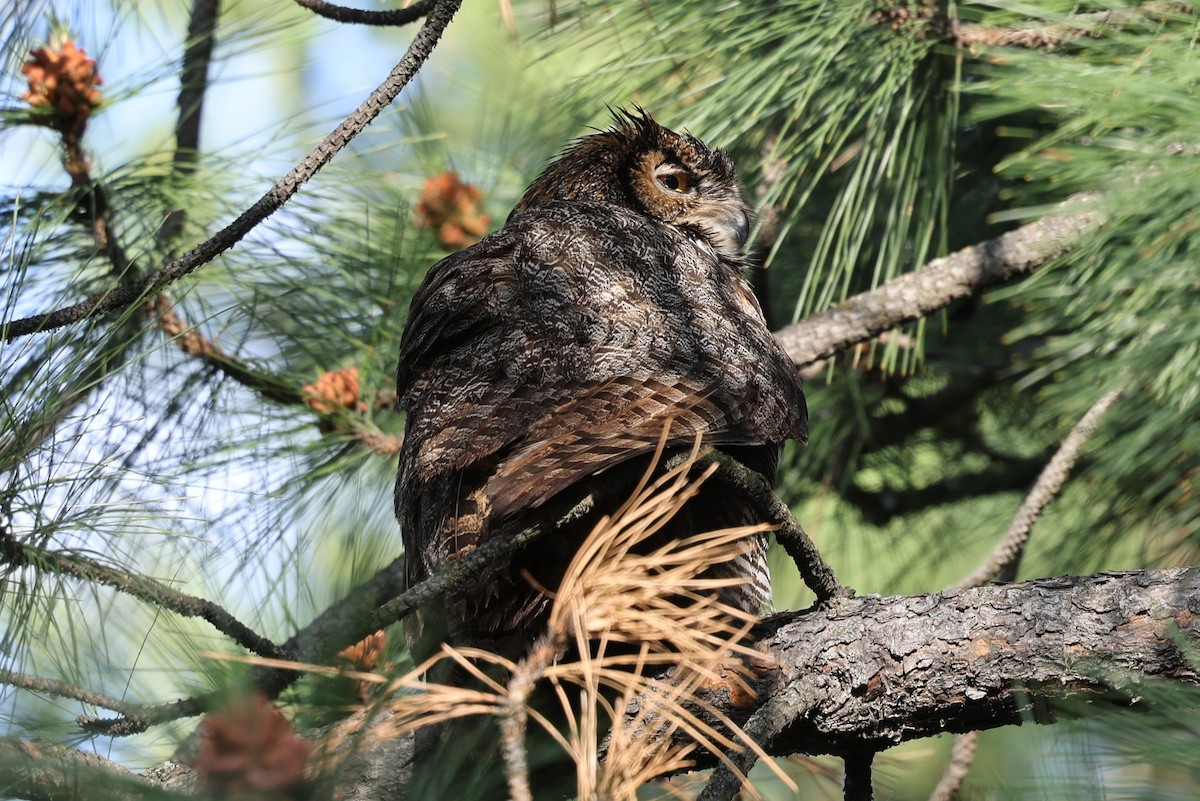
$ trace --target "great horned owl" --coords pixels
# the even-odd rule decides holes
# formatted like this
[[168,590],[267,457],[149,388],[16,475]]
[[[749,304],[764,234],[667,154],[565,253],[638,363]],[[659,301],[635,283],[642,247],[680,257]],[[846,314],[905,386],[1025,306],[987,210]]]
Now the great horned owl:
[[[519,522],[522,513],[571,488],[586,488],[589,476],[654,451],[668,417],[674,443],[690,445],[697,435],[773,480],[781,444],[788,439],[807,440],[807,414],[798,372],[766,327],[760,307],[743,276],[749,213],[729,158],[689,135],[668,131],[642,110],[616,113],[613,128],[577,140],[530,185],[500,231],[434,265],[414,297],[400,351],[397,394],[408,417],[395,495],[407,557],[407,585],[421,581],[457,553]],[[579,536],[547,535],[448,603],[448,634],[467,638],[519,633],[537,618],[544,601],[521,572],[528,569],[543,586],[554,587],[591,522],[582,521]],[[674,528],[683,537],[693,519],[710,529],[755,522],[744,500],[708,484]],[[765,535],[731,566],[749,582],[726,590],[725,601],[757,613],[770,598]]]

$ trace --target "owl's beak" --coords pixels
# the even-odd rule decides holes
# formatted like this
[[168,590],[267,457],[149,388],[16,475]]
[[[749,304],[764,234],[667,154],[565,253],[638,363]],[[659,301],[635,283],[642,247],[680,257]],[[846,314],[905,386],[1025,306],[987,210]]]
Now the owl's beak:
[[739,210],[737,215],[731,223],[738,245],[740,246],[744,245],[747,239],[749,231],[749,220],[747,214],[743,211]]

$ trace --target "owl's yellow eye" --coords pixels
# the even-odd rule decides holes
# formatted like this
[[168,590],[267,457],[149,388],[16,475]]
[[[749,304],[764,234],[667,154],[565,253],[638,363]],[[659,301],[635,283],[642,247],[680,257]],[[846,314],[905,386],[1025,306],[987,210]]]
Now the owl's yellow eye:
[[690,184],[686,173],[668,173],[659,178],[660,183],[668,190],[681,193],[687,192]]

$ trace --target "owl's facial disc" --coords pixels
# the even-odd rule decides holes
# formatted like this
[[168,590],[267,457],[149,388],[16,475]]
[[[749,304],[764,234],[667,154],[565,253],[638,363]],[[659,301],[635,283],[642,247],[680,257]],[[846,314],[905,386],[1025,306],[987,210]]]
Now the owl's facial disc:
[[717,201],[701,202],[682,222],[686,225],[699,230],[718,253],[727,258],[735,260],[744,255],[743,249],[749,232],[749,218],[744,204],[739,197]]

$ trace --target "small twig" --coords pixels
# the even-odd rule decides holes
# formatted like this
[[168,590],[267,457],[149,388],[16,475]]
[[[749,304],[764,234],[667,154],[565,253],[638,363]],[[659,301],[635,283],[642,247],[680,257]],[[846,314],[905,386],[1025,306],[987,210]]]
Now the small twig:
[[82,730],[89,733],[112,737],[126,737],[144,732],[152,726],[184,718],[199,716],[218,707],[228,699],[224,692],[214,692],[203,695],[160,704],[141,706],[134,714],[124,715],[115,718],[79,717],[76,722]]
[[751,502],[766,521],[778,526],[775,532],[776,539],[795,562],[805,583],[816,594],[818,602],[825,602],[838,597],[853,597],[853,590],[840,584],[835,574],[789,509],[777,496],[766,478],[724,454],[714,453],[698,460],[697,464],[702,467],[709,459],[721,466],[712,480],[726,483]]
[[872,763],[876,752],[872,750],[859,750],[846,753],[843,757],[845,773],[843,792],[845,801],[872,801],[873,797]]
[[255,372],[244,362],[225,353],[221,347],[192,327],[178,314],[171,299],[163,292],[146,302],[146,310],[157,322],[158,327],[168,336],[173,338],[181,351],[200,360],[235,382],[273,401],[286,405],[299,405],[305,402],[305,397],[297,388],[279,381],[272,376]]
[[528,701],[536,683],[544,674],[546,667],[552,663],[560,652],[554,632],[546,632],[530,649],[529,653],[518,665],[509,679],[503,712],[499,720],[501,750],[504,759],[511,801],[534,801],[529,781],[528,757],[525,742],[528,717]]
[[1018,27],[996,26],[992,27],[969,23],[956,25],[951,33],[950,39],[958,46],[972,48],[978,45],[994,47],[1010,47],[1052,50],[1061,44],[1080,38],[1099,38],[1108,30],[1118,30],[1128,24],[1143,23],[1161,15],[1188,14],[1192,9],[1182,7],[1178,4],[1149,2],[1140,4],[1136,9],[1110,9],[1102,11],[1071,14],[1060,22],[1048,24],[1030,24]]
[[409,83],[427,59],[461,4],[461,0],[437,0],[425,22],[388,78],[353,112],[294,168],[234,221],[209,239],[145,278],[131,285],[118,286],[107,293],[70,306],[16,320],[0,328],[5,341],[62,327],[94,315],[125,307],[156,294],[236,244],[261,222],[280,208],[311,178],[370,123]]
[[300,6],[318,15],[337,22],[381,26],[402,26],[413,22],[430,12],[438,0],[421,0],[405,8],[385,10],[367,10],[345,7],[321,0],[293,0]]
[[[312,396],[270,374],[256,371],[245,361],[229,355],[215,342],[187,324],[176,310],[173,303],[166,293],[161,293],[146,303],[146,311],[157,320],[158,327],[173,340],[184,354],[195,358],[227,378],[267,399],[286,406],[303,406],[316,413],[318,425],[325,431],[334,431],[351,436],[369,451],[385,457],[394,457],[402,448],[403,436],[383,432],[353,410],[340,409],[327,413],[313,409]],[[391,398],[384,397],[382,405],[376,398],[375,409],[395,411],[393,392]],[[0,440],[0,454],[5,444]]]
[[929,797],[929,801],[954,801],[957,794],[973,762],[979,735],[977,731],[956,735],[951,752],[950,761],[937,785]]
[[[742,782],[733,768],[746,777],[759,758],[754,750],[747,748],[741,751],[727,754],[733,767],[719,761],[705,786],[695,801],[732,801],[742,788]],[[774,696],[753,713],[742,729],[745,736],[765,749],[769,747],[771,739],[780,732],[790,719],[785,702]]]
[[[902,276],[874,290],[859,294],[835,307],[777,331],[775,335],[796,364],[802,367],[835,354],[846,347],[868,340],[903,323],[920,318],[1000,282],[1028,273],[1056,257],[1063,255],[1078,243],[1085,233],[1101,223],[1099,211],[1087,210],[1047,217],[945,257],[933,260],[919,270]],[[1094,193],[1084,193],[1059,206],[1062,213],[1075,209],[1099,197]]]
[[[492,537],[448,563],[432,576],[380,606],[371,613],[366,623],[367,632],[386,627],[410,614],[422,605],[464,586],[475,579],[483,568],[494,565],[547,532],[564,526],[586,515],[597,506],[626,490],[636,474],[629,470],[619,470],[601,484],[602,475],[591,483],[592,492],[580,499],[561,500],[536,516],[533,520],[511,535]],[[643,471],[639,467],[636,476]]]
[[1099,421],[1121,394],[1121,390],[1114,390],[1101,397],[1077,423],[1040,475],[1026,497],[1012,522],[1004,539],[982,566],[953,586],[956,590],[980,587],[997,578],[1008,581],[1015,579],[1016,570],[1034,524],[1050,501],[1059,493],[1077,460],[1082,447],[1093,435]]

